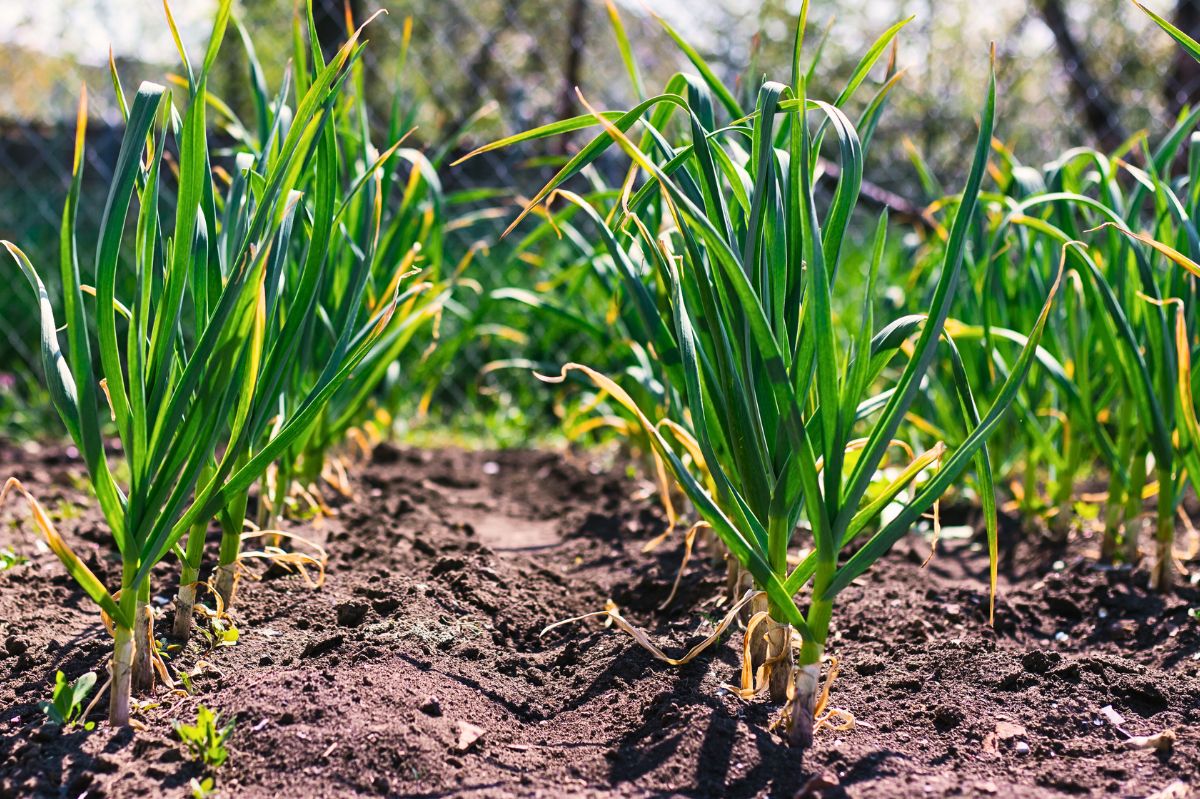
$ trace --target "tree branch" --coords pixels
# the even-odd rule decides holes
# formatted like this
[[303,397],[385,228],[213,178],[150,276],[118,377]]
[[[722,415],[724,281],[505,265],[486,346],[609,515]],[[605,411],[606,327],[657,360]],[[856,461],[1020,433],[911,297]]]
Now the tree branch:
[[1095,79],[1082,49],[1072,34],[1062,0],[1037,0],[1037,5],[1043,19],[1054,36],[1061,61],[1068,75],[1073,94],[1080,106],[1085,124],[1103,149],[1114,150],[1127,139],[1114,103],[1100,82]]

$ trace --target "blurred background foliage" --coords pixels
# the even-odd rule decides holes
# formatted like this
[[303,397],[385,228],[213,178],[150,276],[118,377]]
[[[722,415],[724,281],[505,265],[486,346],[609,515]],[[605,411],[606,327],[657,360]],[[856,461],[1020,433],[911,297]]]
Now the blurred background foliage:
[[[1024,164],[1040,165],[1073,145],[1091,144],[1112,151],[1143,130],[1159,133],[1200,93],[1200,71],[1127,0],[818,0],[812,3],[808,37],[826,41],[814,93],[821,94],[822,76],[846,76],[870,42],[899,18],[915,17],[900,35],[895,66],[906,71],[874,138],[866,175],[874,187],[918,208],[934,197],[914,164],[915,153],[945,186],[958,185],[967,165],[990,41],[997,43],[1000,85],[998,136]],[[384,121],[393,111],[410,117],[418,144],[432,148],[454,139],[450,160],[480,143],[581,111],[575,86],[598,108],[627,108],[635,96],[620,59],[603,0],[314,0],[321,41],[330,49],[344,39],[346,10],[358,21],[380,7],[390,13],[372,24],[366,56],[368,96]],[[122,124],[108,76],[109,47],[127,88],[144,79],[165,81],[176,59],[160,4],[151,0],[5,0],[0,11],[0,237],[19,242],[36,261],[54,264],[59,214],[69,175],[73,117],[80,83],[89,86],[89,151],[81,218],[99,219]],[[785,75],[798,0],[616,0],[650,92],[687,64],[652,14],[674,25],[727,80]],[[543,390],[516,399],[504,392],[528,390],[528,373],[510,381],[484,367],[512,354],[512,336],[520,336],[529,362],[551,361],[564,355],[603,357],[583,335],[542,315],[526,315],[503,326],[490,326],[487,301],[460,308],[461,329],[446,332],[471,337],[470,346],[458,347],[433,407],[508,444],[521,439],[531,416],[553,418],[552,396]],[[441,178],[448,191],[505,188],[509,194],[489,196],[470,225],[463,224],[450,244],[460,252],[485,244],[472,268],[483,298],[497,286],[542,284],[555,277],[552,254],[515,253],[495,240],[522,197],[531,195],[547,178],[547,164],[578,143],[562,136],[443,169]],[[29,378],[36,370],[36,317],[28,290],[12,268],[0,285],[0,437],[37,435],[41,421],[27,409],[40,397]],[[293,0],[238,0],[238,15],[251,32],[270,87],[277,87],[290,54]],[[225,48],[211,86],[235,111],[250,116],[246,57],[238,47]],[[212,2],[191,0],[172,7],[188,48],[204,46]],[[1200,0],[1160,1],[1155,9],[1189,32],[1200,28]],[[412,19],[411,40],[404,63],[405,19]],[[893,269],[906,270],[902,252]]]

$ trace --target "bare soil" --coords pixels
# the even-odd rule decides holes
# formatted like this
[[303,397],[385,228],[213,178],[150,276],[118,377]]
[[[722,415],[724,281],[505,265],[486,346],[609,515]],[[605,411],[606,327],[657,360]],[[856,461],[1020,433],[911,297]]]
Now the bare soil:
[[[539,634],[550,622],[602,608],[609,598],[673,654],[702,639],[722,614],[722,571],[697,556],[687,568],[678,597],[660,612],[681,559],[681,536],[644,555],[640,546],[664,528],[661,514],[622,470],[600,468],[583,457],[541,452],[414,451],[383,447],[356,479],[358,498],[341,503],[336,516],[293,528],[329,548],[328,580],[319,591],[279,569],[240,586],[237,645],[212,649],[199,637],[170,660],[173,668],[195,673],[192,696],[160,688],[135,715],[141,727],[114,732],[101,722],[93,732],[58,730],[38,712],[59,668],[70,677],[103,668],[111,645],[95,609],[31,532],[24,507],[0,508],[0,548],[12,547],[29,561],[0,573],[0,797],[190,797],[189,779],[203,776],[171,731],[171,720],[193,721],[200,703],[237,720],[228,761],[215,775],[224,797],[622,797],[665,796],[976,797],[1151,796],[1172,784],[1200,782],[1200,624],[1187,613],[1200,603],[1195,587],[1166,598],[1147,592],[1144,572],[1098,567],[1086,554],[1095,544],[1077,540],[1061,551],[1046,551],[1007,537],[995,628],[986,625],[986,556],[977,535],[943,540],[928,566],[926,539],[914,534],[843,596],[829,648],[843,664],[831,701],[858,719],[852,732],[823,731],[803,760],[769,728],[778,709],[762,699],[746,704],[721,686],[737,680],[741,640],[736,632],[682,669],[661,665],[625,635],[590,620]],[[19,475],[59,518],[62,533],[98,574],[115,581],[103,524],[81,488],[82,465],[64,452],[0,449],[0,473]],[[170,631],[173,563],[158,574],[159,635]],[[1172,729],[1178,739],[1167,751],[1132,750],[1123,740]],[[1125,718],[1119,729],[1100,712],[1108,704]],[[471,743],[467,724],[483,732]]]

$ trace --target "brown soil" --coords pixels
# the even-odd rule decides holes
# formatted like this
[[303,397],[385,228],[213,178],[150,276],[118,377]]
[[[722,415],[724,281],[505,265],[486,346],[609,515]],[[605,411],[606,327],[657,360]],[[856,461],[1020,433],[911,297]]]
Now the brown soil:
[[[227,762],[216,775],[223,797],[333,796],[742,796],[963,797],[1149,796],[1174,782],[1200,781],[1200,624],[1187,614],[1200,600],[1194,587],[1165,600],[1146,592],[1144,573],[1099,568],[1082,556],[1087,541],[1051,554],[1008,541],[995,629],[986,626],[985,558],[977,539],[945,540],[927,568],[925,540],[914,535],[842,598],[830,647],[842,664],[832,703],[855,714],[858,728],[841,734],[823,730],[804,762],[768,728],[777,709],[762,700],[745,704],[720,686],[736,679],[740,636],[735,633],[683,669],[661,665],[624,635],[589,621],[538,634],[550,622],[603,607],[609,597],[673,653],[700,639],[719,615],[723,578],[702,559],[694,559],[671,608],[659,613],[681,556],[679,538],[644,556],[639,546],[663,528],[660,514],[627,478],[575,458],[539,452],[424,452],[382,448],[358,482],[360,498],[320,525],[297,525],[296,531],[328,543],[329,581],[315,592],[294,575],[271,572],[261,582],[244,581],[235,617],[242,636],[235,646],[208,651],[197,640],[171,663],[197,672],[192,696],[160,690],[137,716],[140,730],[61,731],[44,723],[35,703],[48,697],[56,668],[72,677],[103,668],[110,644],[95,610],[35,538],[16,503],[0,511],[0,548],[11,546],[30,560],[0,575],[0,796],[189,796],[188,780],[201,774],[170,731],[171,719],[193,720],[199,703],[238,719]],[[102,523],[78,488],[81,465],[62,454],[31,456],[7,449],[0,460],[61,516],[62,531],[93,569],[112,579]],[[1179,735],[1169,752],[1131,751],[1122,740],[1169,729]],[[477,742],[458,747],[463,722],[484,730]],[[155,588],[164,600],[174,592],[167,566]],[[1108,704],[1126,719],[1120,731],[1100,713]],[[171,609],[164,601],[158,632],[170,630]]]

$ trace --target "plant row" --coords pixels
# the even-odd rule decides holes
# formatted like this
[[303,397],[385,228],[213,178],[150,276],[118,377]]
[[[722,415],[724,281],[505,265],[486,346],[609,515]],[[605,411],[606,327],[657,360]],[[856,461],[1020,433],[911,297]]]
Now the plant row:
[[[128,723],[131,692],[151,690],[165,645],[154,635],[151,580],[177,579],[173,638],[185,642],[206,585],[221,616],[234,602],[238,568],[250,554],[321,567],[283,527],[310,508],[322,508],[321,487],[350,491],[337,450],[408,406],[425,407],[458,352],[483,340],[502,346],[479,381],[513,368],[555,384],[569,436],[612,430],[644,454],[672,527],[687,518],[727,565],[732,606],[747,628],[747,697],[764,692],[781,705],[792,740],[805,747],[827,715],[821,670],[838,597],[953,491],[971,487],[982,508],[995,594],[999,483],[1033,527],[1064,537],[1088,495],[1103,496],[1101,558],[1140,562],[1143,499],[1155,498],[1152,584],[1171,589],[1175,519],[1200,463],[1191,365],[1200,252],[1200,111],[1185,113],[1159,142],[1140,135],[1115,154],[1080,147],[1039,170],[1025,166],[996,138],[996,78],[982,87],[978,132],[959,192],[948,194],[914,153],[928,207],[898,224],[865,190],[872,136],[903,76],[894,63],[905,20],[884,31],[837,86],[819,76],[821,41],[808,41],[804,4],[784,79],[729,84],[666,23],[689,66],[654,94],[646,88],[615,7],[609,5],[616,42],[637,102],[625,111],[597,111],[580,95],[585,113],[486,145],[475,155],[569,134],[585,137],[511,225],[503,254],[526,275],[503,286],[471,264],[475,250],[447,234],[495,213],[463,210],[501,195],[486,190],[447,196],[438,177],[450,141],[430,157],[404,145],[413,112],[397,103],[382,125],[365,102],[362,26],[326,59],[310,13],[296,16],[292,64],[272,94],[247,33],[223,0],[203,57],[192,61],[171,21],[183,71],[170,88],[146,82],[130,95],[111,71],[126,127],[98,236],[81,248],[76,229],[85,150],[86,96],[81,97],[74,166],[60,231],[60,297],[54,298],[19,247],[5,243],[37,294],[46,382],[57,411],[80,452],[122,568],[112,588],[75,555],[39,504],[19,483],[50,546],[112,626],[110,723]],[[246,122],[208,89],[209,73],[233,32],[247,55],[252,117]],[[201,584],[210,527],[220,535],[212,581]],[[1194,56],[1200,46],[1155,17]]]

